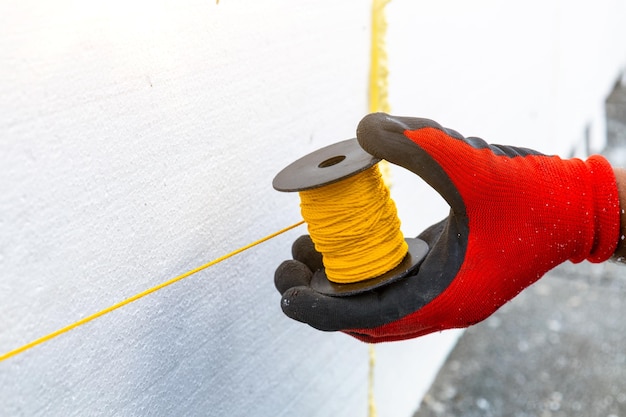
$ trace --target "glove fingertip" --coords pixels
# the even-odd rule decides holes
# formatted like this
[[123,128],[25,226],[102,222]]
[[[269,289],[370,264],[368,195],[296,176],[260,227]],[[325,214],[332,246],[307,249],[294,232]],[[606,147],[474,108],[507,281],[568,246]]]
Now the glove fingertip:
[[309,284],[312,276],[312,272],[307,266],[300,262],[292,260],[282,262],[275,271],[274,282],[276,289],[282,294],[284,293],[292,287],[305,286]]
[[420,147],[404,134],[410,130],[417,130],[426,127],[431,127],[436,123],[427,119],[400,117],[393,116],[383,113],[373,113],[364,117],[359,124],[357,130],[357,137],[359,144],[365,151],[374,156],[404,167],[420,175],[421,160],[429,156],[421,151]]
[[301,262],[307,266],[312,272],[323,268],[322,254],[315,249],[315,245],[310,236],[308,235],[302,235],[293,242],[292,249],[292,255],[294,259]]
[[333,306],[335,299],[322,295],[305,286],[289,288],[283,295],[281,301],[281,307],[285,315],[297,321],[307,324],[316,329],[323,331],[336,331],[341,329],[341,325],[338,328],[334,313],[337,309]]
[[357,128],[357,138],[361,146],[372,155],[385,158],[375,152],[380,151],[379,145],[383,142],[391,140],[398,142],[402,142],[409,139],[405,136],[405,131],[413,131],[425,128],[435,128],[444,131],[446,130],[436,122],[432,120],[423,118],[395,116],[380,112],[369,114],[363,117]]
[[293,287],[287,289],[283,294],[281,300],[281,308],[285,315],[286,315],[290,318],[303,323],[308,323],[307,315],[302,313],[307,310],[301,308],[301,303],[299,299],[300,295],[308,291],[307,287],[303,286]]

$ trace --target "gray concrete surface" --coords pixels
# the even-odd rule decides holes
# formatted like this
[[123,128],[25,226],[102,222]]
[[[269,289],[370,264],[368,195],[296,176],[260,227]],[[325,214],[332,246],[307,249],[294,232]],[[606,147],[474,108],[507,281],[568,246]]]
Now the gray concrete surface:
[[463,416],[562,417],[566,416],[603,417],[626,416],[626,266],[609,263],[594,265],[586,263],[575,265],[568,263],[562,265],[531,286],[485,321],[468,329],[461,338],[445,363],[414,417],[434,417]]

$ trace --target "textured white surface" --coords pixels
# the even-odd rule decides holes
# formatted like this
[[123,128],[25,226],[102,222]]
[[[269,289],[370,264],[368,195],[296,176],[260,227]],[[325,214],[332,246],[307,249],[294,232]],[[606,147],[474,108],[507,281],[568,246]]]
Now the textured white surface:
[[[202,1],[0,1],[0,329],[0,352],[7,351],[299,220],[297,196],[274,192],[270,185],[274,174],[294,158],[326,144],[350,137],[367,107],[369,3],[360,1]],[[362,416],[366,414],[367,347],[344,335],[321,333],[282,317],[272,281],[274,268],[289,255],[290,242],[305,230],[301,228],[143,299],[10,360],[0,363],[0,416],[167,415],[258,416]],[[447,126],[494,141],[565,151],[590,119],[625,57],[622,38],[613,40],[612,23],[625,17],[621,2],[605,0],[548,7],[537,1],[519,10],[502,9],[495,1],[480,1],[470,8],[463,1],[427,2],[396,0],[389,7],[389,36],[391,104],[396,113],[433,117]],[[459,332],[449,332],[412,341],[378,347],[376,396],[381,416],[410,416]],[[434,193],[405,171],[394,170],[394,193],[407,236],[444,217],[446,208]],[[575,65],[582,43],[595,65],[585,68]],[[517,45],[515,62],[501,56],[503,42]],[[571,102],[577,113],[567,113],[558,106]],[[576,31],[584,23],[591,41]],[[594,11],[604,18],[580,20]],[[523,11],[528,26],[516,26]],[[593,83],[588,96],[577,92]],[[536,137],[537,128],[551,133]],[[450,22],[442,32],[441,21]]]
[[[241,246],[298,220],[297,196],[279,194],[271,189],[271,177],[297,154],[352,135],[366,105],[368,7],[360,2],[221,2],[91,2],[34,2],[4,3],[0,14],[0,167],[0,237],[2,279],[0,286],[0,351],[6,351]],[[344,415],[357,406],[365,413],[367,349],[346,336],[320,334],[283,317],[272,281],[274,267],[289,254],[289,245],[298,233],[289,234],[152,295],[0,365],[0,415],[260,415]],[[332,401],[326,401],[330,391],[337,393]]]

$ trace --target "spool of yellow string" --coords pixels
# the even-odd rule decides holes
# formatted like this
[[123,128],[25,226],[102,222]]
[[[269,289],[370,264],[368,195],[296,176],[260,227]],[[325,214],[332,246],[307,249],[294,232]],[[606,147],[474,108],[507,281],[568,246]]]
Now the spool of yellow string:
[[428,245],[420,239],[405,239],[402,234],[395,204],[391,199],[389,191],[383,181],[377,164],[381,160],[364,151],[355,139],[349,139],[317,150],[293,162],[276,175],[272,184],[276,190],[290,192],[298,191],[301,199],[301,213],[308,226],[309,232],[316,249],[322,254],[324,268],[314,272],[310,282],[311,288],[323,294],[334,296],[347,296],[372,290],[405,277],[417,268],[428,252]]
[[337,283],[351,283],[363,281],[380,275],[396,267],[407,254],[408,246],[402,234],[395,204],[390,197],[389,189],[384,185],[378,165],[374,166],[341,181],[310,190],[300,191],[301,207],[302,216],[308,225],[308,230],[317,250],[323,255],[323,262],[328,280]]

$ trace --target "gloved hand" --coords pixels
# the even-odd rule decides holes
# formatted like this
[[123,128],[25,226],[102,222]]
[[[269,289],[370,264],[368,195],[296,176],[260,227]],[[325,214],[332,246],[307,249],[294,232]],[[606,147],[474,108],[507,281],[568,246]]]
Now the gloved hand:
[[578,159],[563,160],[556,156],[546,156],[528,149],[488,144],[477,138],[466,138],[427,119],[395,117],[380,112],[365,117],[358,126],[357,137],[360,144],[370,154],[411,170],[441,194],[451,208],[447,218],[424,231],[419,237],[428,243],[430,252],[414,275],[370,292],[344,297],[331,297],[316,292],[308,286],[313,271],[322,267],[322,258],[307,235],[298,239],[292,249],[294,260],[285,261],[275,272],[275,285],[282,295],[281,306],[287,316],[324,331],[343,331],[367,343],[407,339],[450,328],[462,328],[483,320],[551,269],[566,260],[601,262],[612,256],[618,242],[620,209],[615,178],[610,164],[601,156],[593,156],[584,162]]

